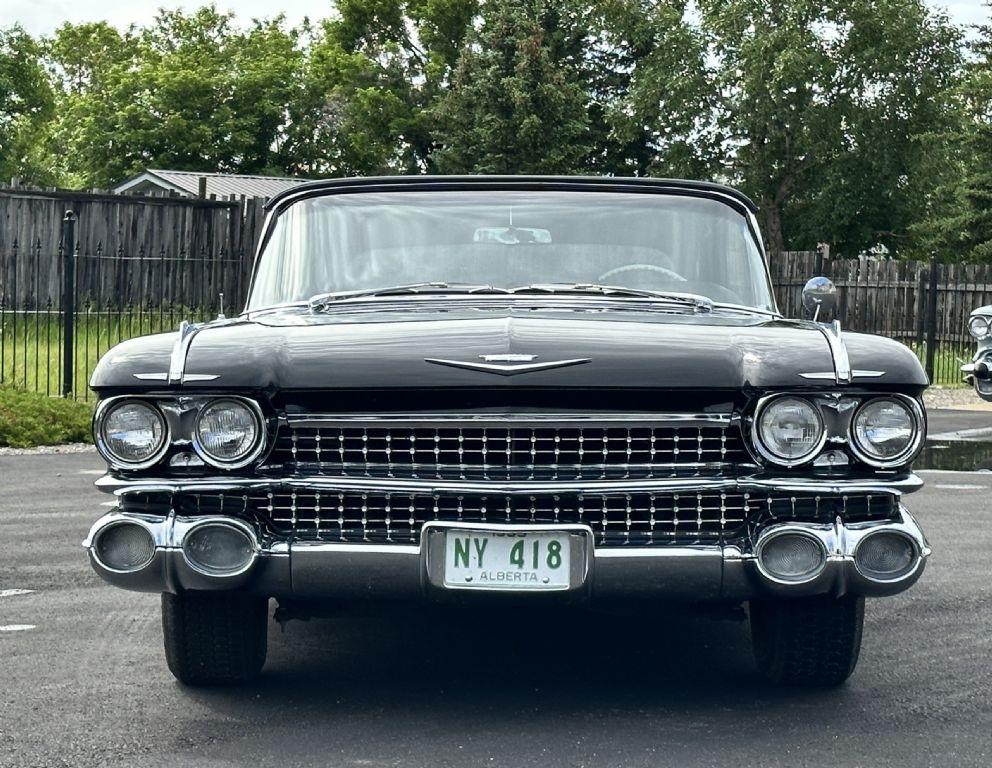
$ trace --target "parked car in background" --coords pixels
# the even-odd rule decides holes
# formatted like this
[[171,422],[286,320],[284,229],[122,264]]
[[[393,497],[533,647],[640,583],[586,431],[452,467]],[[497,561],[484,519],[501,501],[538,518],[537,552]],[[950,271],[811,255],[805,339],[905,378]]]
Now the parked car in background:
[[971,363],[963,365],[961,369],[966,381],[974,387],[977,394],[984,399],[992,402],[992,304],[974,309],[969,317],[968,328],[970,334],[977,340],[977,347]]
[[913,353],[893,340],[846,332],[824,319],[835,291],[827,279],[811,280],[803,297],[816,320],[785,320],[777,311],[751,200],[731,188],[695,181],[514,177],[340,179],[303,185],[272,199],[246,308],[239,316],[125,342],[106,353],[91,381],[100,401],[94,423],[96,444],[110,467],[97,486],[116,495],[118,506],[95,523],[85,543],[95,571],[114,586],[161,593],[166,657],[174,676],[189,685],[246,680],[264,666],[270,597],[282,616],[304,616],[347,601],[396,600],[461,604],[675,602],[747,608],[758,667],[776,682],[831,685],[845,681],[859,658],[866,597],[899,593],[919,579],[931,549],[902,499],[922,485],[911,468],[927,428],[921,398],[928,381]]

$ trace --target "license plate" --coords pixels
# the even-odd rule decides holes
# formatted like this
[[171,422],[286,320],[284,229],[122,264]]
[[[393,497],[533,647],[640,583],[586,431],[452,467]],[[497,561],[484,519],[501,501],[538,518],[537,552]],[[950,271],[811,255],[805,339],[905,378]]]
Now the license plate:
[[498,590],[562,590],[570,587],[570,548],[568,535],[554,532],[478,531],[458,529],[446,531],[445,549],[444,586],[452,588]]

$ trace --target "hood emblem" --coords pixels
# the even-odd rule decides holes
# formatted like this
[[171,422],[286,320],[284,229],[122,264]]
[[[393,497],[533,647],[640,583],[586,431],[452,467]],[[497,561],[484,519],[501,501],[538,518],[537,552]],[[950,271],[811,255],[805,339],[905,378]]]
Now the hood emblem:
[[495,354],[478,356],[483,362],[425,358],[425,362],[470,370],[507,376],[571,366],[590,362],[591,358],[572,359],[543,362],[532,362],[538,356],[527,354]]

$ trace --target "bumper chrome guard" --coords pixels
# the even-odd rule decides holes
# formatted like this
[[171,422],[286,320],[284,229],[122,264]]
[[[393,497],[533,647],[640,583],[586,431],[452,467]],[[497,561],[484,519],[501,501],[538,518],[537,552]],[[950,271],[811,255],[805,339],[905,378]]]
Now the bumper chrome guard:
[[[272,597],[322,599],[410,599],[440,597],[452,591],[440,586],[442,578],[437,557],[437,546],[444,547],[444,532],[451,528],[536,530],[534,526],[500,526],[477,524],[427,523],[419,545],[397,545],[315,542],[272,542],[260,545],[252,566],[233,576],[212,576],[194,569],[183,556],[182,541],[188,530],[206,521],[231,522],[225,517],[193,518],[170,515],[164,517],[114,511],[97,520],[84,543],[95,571],[110,584],[126,589],[150,592],[239,589]],[[587,526],[542,526],[554,530],[565,528],[573,540],[574,568],[569,593],[591,598],[645,598],[702,601],[724,600],[740,602],[755,598],[854,593],[869,596],[891,595],[911,587],[922,574],[931,551],[920,526],[902,505],[899,521],[844,524],[838,519],[833,525],[790,523],[768,526],[760,537],[775,535],[785,528],[799,530],[823,542],[828,560],[818,576],[799,584],[775,581],[760,570],[752,547],[748,552],[736,546],[719,545],[594,548],[592,530]],[[151,531],[157,551],[149,563],[136,571],[122,572],[105,568],[94,554],[94,544],[101,529],[124,522],[134,522]],[[881,581],[868,578],[857,569],[854,557],[858,545],[866,536],[881,531],[897,532],[912,541],[917,555],[913,568],[895,580]]]

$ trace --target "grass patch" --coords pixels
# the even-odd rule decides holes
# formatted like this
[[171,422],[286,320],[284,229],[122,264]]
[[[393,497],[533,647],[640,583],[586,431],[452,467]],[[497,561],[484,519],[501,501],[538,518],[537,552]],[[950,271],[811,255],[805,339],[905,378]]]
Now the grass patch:
[[[0,312],[0,384],[48,395],[62,394],[63,349],[61,319],[58,313]],[[73,350],[73,396],[78,399],[91,399],[92,395],[88,388],[89,378],[98,361],[106,351],[121,341],[155,333],[175,331],[182,319],[200,320],[208,319],[191,310],[179,308],[166,311],[142,310],[98,312],[81,311],[76,315]]]
[[2,385],[0,389],[0,446],[24,448],[73,442],[92,442],[90,422],[93,411],[89,405],[71,400],[48,397],[44,395]]

